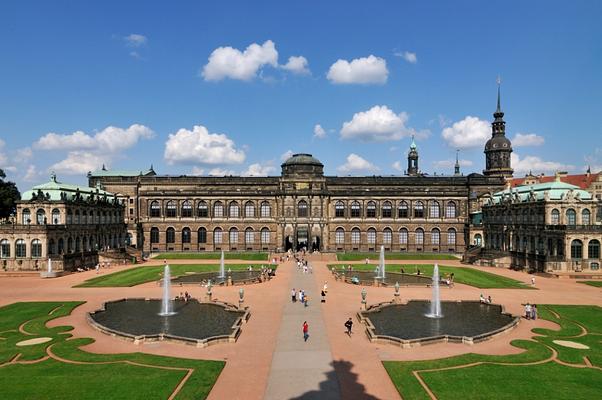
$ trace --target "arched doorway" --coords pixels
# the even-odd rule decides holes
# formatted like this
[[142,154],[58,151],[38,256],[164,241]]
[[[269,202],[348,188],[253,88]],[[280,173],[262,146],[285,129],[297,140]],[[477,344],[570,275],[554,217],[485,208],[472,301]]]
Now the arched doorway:
[[308,250],[309,238],[308,227],[298,227],[296,233],[297,241],[296,246],[296,250],[299,251],[304,248]]
[[319,236],[315,236],[312,241],[311,251],[320,251],[320,247],[321,243],[320,242],[320,238]]
[[286,236],[285,243],[285,251],[288,252],[288,250],[294,249],[293,248],[293,244],[291,236],[289,235],[290,236]]

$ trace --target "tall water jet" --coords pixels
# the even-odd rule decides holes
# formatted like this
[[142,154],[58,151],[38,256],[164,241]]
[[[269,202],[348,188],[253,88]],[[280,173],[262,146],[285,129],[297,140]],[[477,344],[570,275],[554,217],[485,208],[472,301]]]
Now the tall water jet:
[[173,306],[171,296],[171,282],[170,269],[169,265],[165,265],[164,269],[163,280],[163,293],[161,311],[159,314],[161,316],[170,316],[176,314],[173,310]]
[[385,261],[384,246],[381,246],[380,252],[379,265],[379,275],[378,277],[384,280],[385,278]]
[[434,267],[432,281],[432,297],[430,305],[430,313],[425,316],[432,318],[442,318],[440,297],[439,278],[439,273],[438,264],[435,264]]
[[47,273],[50,274],[52,273],[52,262],[50,257],[48,258],[47,269]]
[[226,275],[225,274],[225,269],[224,256],[224,252],[222,249],[221,253],[220,264],[220,273],[218,277],[218,278],[225,279]]

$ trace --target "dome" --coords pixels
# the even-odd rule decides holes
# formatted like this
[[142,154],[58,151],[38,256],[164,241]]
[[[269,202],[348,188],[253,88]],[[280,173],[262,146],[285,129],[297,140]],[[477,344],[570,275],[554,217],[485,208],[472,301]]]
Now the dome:
[[495,135],[487,141],[485,147],[485,151],[492,150],[510,150],[512,149],[510,140],[504,135]]
[[281,165],[282,169],[282,175],[292,177],[303,177],[307,178],[312,177],[319,177],[323,176],[323,164],[317,159],[310,154],[298,153],[289,158]]
[[283,163],[282,166],[289,165],[307,165],[324,166],[321,162],[310,154],[302,153],[297,153],[299,154],[294,154]]

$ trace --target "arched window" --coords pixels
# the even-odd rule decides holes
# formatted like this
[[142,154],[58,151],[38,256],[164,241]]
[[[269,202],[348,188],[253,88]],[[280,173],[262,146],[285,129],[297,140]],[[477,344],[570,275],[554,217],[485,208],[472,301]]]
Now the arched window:
[[201,218],[207,218],[208,216],[208,207],[206,202],[204,201],[200,201],[197,206],[197,216]]
[[61,224],[61,214],[59,210],[55,208],[55,209],[52,210],[52,223],[55,224]]
[[385,228],[383,231],[383,244],[388,245],[390,245],[392,241],[392,230],[389,228]]
[[79,224],[81,223],[80,216],[80,212],[79,210],[75,210],[74,215],[74,224]]
[[253,229],[249,227],[250,228],[246,228],[245,233],[245,242],[247,245],[251,245],[254,243],[255,233]]
[[0,241],[0,257],[3,258],[10,258],[11,251],[10,250],[10,243],[7,239],[3,239],[1,240]]
[[64,242],[63,238],[59,238],[58,240],[57,253],[58,254],[60,255],[64,253]]
[[182,230],[182,243],[191,243],[191,232],[190,228],[186,227],[185,226]]
[[75,252],[77,253],[81,251],[81,240],[79,236],[77,236],[75,240]]
[[351,218],[359,218],[361,215],[361,207],[359,202],[355,201],[354,200],[351,204],[351,208],[350,213]]
[[440,243],[440,230],[436,228],[433,228],[431,232],[431,243],[434,245],[439,245]]
[[56,246],[55,241],[54,239],[50,239],[48,242],[48,248],[47,252],[49,256],[51,255],[55,255],[56,253]]
[[88,216],[87,211],[83,210],[85,211],[82,211],[81,223],[83,224],[87,224],[88,222]]
[[25,225],[29,225],[31,222],[31,212],[28,208],[24,208],[22,212],[22,224]]
[[152,201],[150,205],[150,217],[160,217],[161,215],[161,207],[159,201]]
[[574,209],[569,209],[566,211],[567,223],[565,224],[570,225],[576,225],[576,213]]
[[446,210],[445,214],[446,218],[456,218],[456,206],[455,202],[451,201],[449,201],[446,205]]
[[150,231],[150,240],[151,244],[154,244],[159,243],[159,230],[157,227],[153,227]]
[[367,203],[366,212],[366,217],[369,218],[375,218],[376,216],[376,203],[372,201],[370,201]]
[[216,218],[223,218],[223,214],[224,210],[223,209],[223,204],[220,202],[218,201],[214,203],[213,208],[213,217]]
[[588,258],[591,259],[599,259],[600,257],[600,243],[598,240],[594,239],[589,241],[588,246]]
[[192,203],[189,201],[187,200],[182,203],[181,212],[181,217],[185,218],[189,218],[193,216],[193,210]]
[[82,251],[90,251],[90,249],[88,239],[86,236],[83,236],[82,239]]
[[414,218],[424,218],[424,204],[420,201],[416,201],[414,204]]
[[238,229],[236,228],[231,228],[229,232],[229,242],[230,244],[234,244],[238,243]]
[[409,214],[408,209],[409,211],[408,203],[405,201],[403,201],[399,203],[398,210],[398,218],[408,218]]
[[589,209],[583,209],[582,212],[582,220],[581,224],[584,225],[590,225],[591,223],[591,213]]
[[408,241],[408,231],[406,228],[402,228],[399,232],[399,243],[402,245],[407,245]]
[[337,201],[335,205],[335,217],[342,218],[344,218],[345,214],[345,204],[341,201]]
[[73,253],[74,247],[73,240],[70,236],[67,240],[67,253]]
[[46,219],[45,210],[43,209],[38,209],[36,213],[36,223],[39,225],[44,224],[46,223]]
[[229,207],[229,217],[232,218],[239,218],[240,214],[239,206],[238,203],[233,201],[234,202],[230,202]]
[[343,228],[337,228],[335,232],[335,243],[340,245],[344,244],[344,240],[345,232]]
[[307,217],[308,215],[308,205],[306,201],[304,200],[302,200],[298,202],[298,217]]
[[255,206],[253,202],[249,201],[245,203],[245,217],[248,218],[254,218],[255,216]]
[[21,239],[17,239],[15,243],[15,254],[17,258],[25,258],[26,256],[26,244],[25,240]]
[[221,228],[215,228],[213,234],[213,243],[216,244],[222,244],[223,238],[223,232]]
[[269,218],[271,215],[271,209],[270,205],[267,201],[263,201],[265,202],[262,202],[260,208],[260,212],[261,218]]
[[270,242],[270,230],[267,228],[262,228],[261,231],[261,241],[262,245],[268,245]]
[[583,253],[583,245],[581,240],[576,239],[571,242],[571,258],[574,259],[582,259]]
[[361,233],[359,228],[353,228],[351,232],[351,243],[354,244],[359,244],[360,242]]
[[166,243],[175,243],[175,230],[173,227],[169,227],[166,231]]
[[440,206],[438,202],[436,201],[431,201],[430,203],[430,207],[429,214],[430,218],[440,218]]
[[415,232],[415,244],[418,245],[423,245],[424,243],[424,230],[421,228],[417,228]]
[[203,244],[207,242],[207,232],[206,228],[202,227],[201,226],[198,230],[197,235],[197,239],[198,243],[202,243]]
[[456,243],[456,230],[452,228],[449,228],[447,232],[447,241],[448,245],[455,245]]
[[385,201],[382,206],[382,211],[381,209],[382,214],[382,218],[392,218],[392,206],[391,202],[387,201]]
[[167,202],[166,207],[166,217],[168,218],[172,218],[176,217],[177,213],[177,206],[175,201],[171,200]]
[[373,228],[369,228],[367,232],[367,240],[368,244],[375,244],[376,242],[376,230]]
[[[481,234],[477,234],[475,235],[474,244],[477,246],[482,246],[482,236]],[[448,243],[449,241],[449,236],[448,238]]]
[[558,209],[553,209],[551,212],[551,224],[554,225],[558,225],[560,222],[560,213]]

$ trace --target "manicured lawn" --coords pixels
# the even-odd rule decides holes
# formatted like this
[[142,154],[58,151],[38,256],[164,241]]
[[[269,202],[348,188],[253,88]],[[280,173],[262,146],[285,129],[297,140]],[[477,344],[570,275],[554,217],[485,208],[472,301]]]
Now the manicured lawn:
[[[143,266],[130,269],[96,277],[87,280],[74,287],[129,287],[148,282],[156,281],[162,279],[164,268],[161,264],[156,266]],[[219,264],[170,264],[170,269],[172,278],[191,272],[196,272],[219,271]],[[266,265],[273,269],[277,267],[276,265],[246,263],[248,264],[227,264],[225,268],[235,270],[246,270],[251,264],[255,270],[262,267],[260,265]]]
[[[458,257],[451,254],[439,253],[412,253],[390,252],[385,252],[385,259],[390,260],[458,260]],[[339,252],[337,255],[337,261],[357,261],[364,260],[367,258],[373,260],[378,260],[380,256],[380,252]]]
[[585,284],[596,287],[602,287],[602,280],[598,281],[576,281],[579,283]]
[[[83,351],[78,347],[94,342],[90,338],[71,339],[70,327],[65,326],[48,328],[45,323],[49,320],[67,315],[81,302],[41,302],[37,303],[16,303],[0,308],[0,365],[16,358],[17,362],[1,366],[0,371],[1,398],[15,399],[166,399],[172,394],[180,382],[190,373],[184,385],[175,398],[181,400],[206,398],[224,366],[224,362],[181,359],[136,353],[126,354],[94,354]],[[37,337],[51,337],[51,341],[37,345],[18,347],[15,343]],[[19,332],[18,327],[24,323],[23,328],[29,335]]]
[[[530,286],[522,282],[516,280],[480,270],[464,267],[457,267],[440,265],[439,270],[440,276],[443,277],[454,272],[454,282],[485,289],[500,288],[525,289],[534,289]],[[386,264],[386,271],[400,272],[402,267],[405,273],[414,274],[419,269],[422,275],[432,276],[433,272],[433,265],[393,264]],[[377,264],[354,264],[352,269],[360,271],[374,271]],[[329,270],[334,266],[338,269],[346,264],[328,264]]]
[[[207,252],[185,253],[176,253],[171,252],[167,253],[158,254],[155,258],[160,259],[176,260],[187,259],[212,259],[219,260],[221,257],[221,252]],[[227,259],[259,261],[269,261],[269,252],[224,252],[224,258]]]
[[[427,361],[399,362],[388,361],[383,363],[393,382],[403,398],[426,399],[430,398],[414,374],[418,374],[438,399],[553,399],[602,398],[602,370],[586,366],[585,356],[594,367],[599,367],[602,359],[602,345],[600,341],[602,318],[602,308],[593,306],[571,306],[539,305],[540,317],[554,321],[560,325],[560,330],[533,330],[542,336],[535,336],[532,341],[522,340],[514,340],[511,344],[526,351],[516,355],[492,356],[471,353],[460,356]],[[589,349],[579,350],[558,345],[552,342],[557,339],[568,340],[588,345]],[[557,363],[555,360],[534,364],[554,357],[551,348],[557,351],[559,360],[569,365]],[[583,335],[581,327],[586,328]]]

